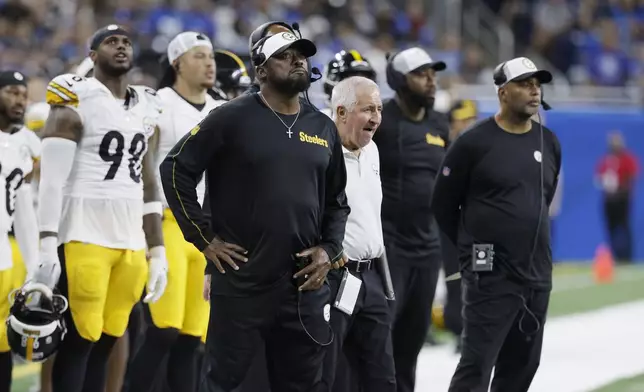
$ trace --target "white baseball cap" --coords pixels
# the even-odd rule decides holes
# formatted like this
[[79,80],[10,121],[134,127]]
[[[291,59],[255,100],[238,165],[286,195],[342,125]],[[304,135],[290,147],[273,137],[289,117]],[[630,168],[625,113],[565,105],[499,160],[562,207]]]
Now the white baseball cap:
[[268,59],[277,54],[281,53],[292,46],[296,46],[304,56],[308,58],[313,56],[317,53],[317,49],[314,43],[307,39],[299,38],[294,34],[290,32],[280,32],[265,39],[258,47],[258,54],[264,54],[264,61],[259,65],[263,65]]
[[436,71],[442,71],[447,68],[446,63],[442,61],[433,61],[432,59],[426,51],[418,47],[413,47],[402,51],[395,55],[392,62],[392,66],[394,70],[404,75],[421,68],[430,68]]
[[496,90],[506,85],[507,83],[515,81],[521,81],[535,76],[541,84],[549,83],[554,79],[550,71],[538,69],[534,63],[529,59],[525,57],[518,57],[501,64],[496,67],[494,82]]
[[169,63],[171,64],[181,56],[193,48],[203,46],[213,48],[213,46],[209,38],[204,34],[196,32],[184,32],[177,35],[168,45],[167,54]]

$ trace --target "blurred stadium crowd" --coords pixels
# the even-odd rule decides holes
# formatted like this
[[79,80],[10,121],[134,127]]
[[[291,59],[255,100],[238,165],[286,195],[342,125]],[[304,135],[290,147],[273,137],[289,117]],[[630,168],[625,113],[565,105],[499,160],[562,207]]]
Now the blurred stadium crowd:
[[492,67],[500,61],[487,53],[478,42],[464,42],[458,29],[448,25],[437,28],[436,17],[441,6],[458,3],[460,7],[484,5],[511,28],[515,37],[515,55],[538,52],[574,84],[608,86],[644,85],[644,0],[456,0],[446,1],[420,0],[112,0],[0,0],[0,69],[18,69],[33,78],[30,94],[31,101],[44,101],[46,81],[79,63],[87,54],[87,38],[99,27],[116,21],[136,32],[137,69],[132,74],[133,82],[155,86],[160,70],[159,61],[172,37],[184,30],[202,31],[211,37],[216,47],[228,49],[244,56],[248,50],[247,38],[253,27],[269,20],[299,21],[304,35],[314,40],[319,48],[314,60],[320,69],[342,48],[354,48],[364,55],[379,73],[380,84],[384,87],[385,52],[413,45],[425,46],[433,56],[447,62],[449,71],[441,76],[441,87],[446,89],[455,84],[488,84]]

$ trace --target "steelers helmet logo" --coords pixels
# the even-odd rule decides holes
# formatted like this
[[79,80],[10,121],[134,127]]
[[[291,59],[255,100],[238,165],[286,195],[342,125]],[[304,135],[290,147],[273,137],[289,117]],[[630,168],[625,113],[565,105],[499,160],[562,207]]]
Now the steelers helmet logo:
[[288,41],[293,41],[297,40],[297,38],[294,34],[287,32],[285,32],[281,34],[283,39],[287,40]]
[[20,73],[15,71],[13,75],[16,80],[20,81],[24,80],[24,76]]
[[524,58],[522,62],[525,67],[529,69],[536,69],[536,67],[534,63],[530,60],[526,58]]
[[143,120],[143,126],[144,130],[148,135],[153,134],[155,130],[156,124],[154,120],[146,116]]

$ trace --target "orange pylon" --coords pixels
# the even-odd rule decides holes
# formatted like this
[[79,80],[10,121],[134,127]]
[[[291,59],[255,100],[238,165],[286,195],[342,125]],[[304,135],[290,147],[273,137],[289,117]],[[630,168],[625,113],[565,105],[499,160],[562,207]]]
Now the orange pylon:
[[612,255],[610,251],[606,245],[602,244],[597,248],[593,265],[594,278],[597,283],[608,283],[612,282],[614,275],[614,261]]

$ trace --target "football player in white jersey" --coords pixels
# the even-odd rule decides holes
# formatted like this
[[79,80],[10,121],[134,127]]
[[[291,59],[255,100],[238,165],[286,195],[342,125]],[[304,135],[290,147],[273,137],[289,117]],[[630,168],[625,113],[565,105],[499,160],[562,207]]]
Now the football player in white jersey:
[[[90,57],[94,63],[94,77],[89,78],[68,74],[58,76],[49,83],[47,90],[47,102],[52,107],[43,132],[38,214],[40,227],[40,263],[36,276],[50,276],[49,286],[56,284],[69,301],[69,309],[65,315],[67,333],[54,362],[51,388],[56,392],[104,391],[106,364],[115,341],[125,332],[132,307],[140,300],[147,279],[147,302],[154,302],[163,294],[166,282],[167,265],[161,227],[161,203],[155,174],[157,126],[163,108],[155,91],[142,86],[128,86],[126,76],[132,66],[133,50],[129,32],[118,25],[110,25],[97,31],[90,40]],[[145,261],[148,244],[149,262]]]
[[[25,126],[17,125],[11,134],[15,141],[21,145],[26,146],[33,162],[33,167],[31,173],[25,177],[23,187],[31,187],[30,194],[37,195],[41,147],[40,137],[36,135],[37,128],[33,129],[32,127],[40,126],[41,129],[45,122],[39,123],[35,123],[32,107],[37,104],[27,106],[24,118],[24,122]],[[19,244],[16,240],[13,232],[11,232],[9,238],[12,250],[13,267],[13,288],[18,288],[24,283],[27,272],[25,264]],[[33,197],[34,207],[37,198]],[[48,110],[48,104],[42,103]]]
[[26,184],[26,179],[33,169],[32,155],[22,125],[27,99],[27,90],[26,79],[21,73],[13,71],[0,72],[0,320],[0,392],[7,392],[11,391],[12,357],[7,339],[6,320],[10,310],[9,294],[15,288],[12,265],[12,248],[10,244],[8,234],[13,224],[17,239],[30,275],[35,271],[38,255],[38,242],[36,214],[33,205],[33,199],[30,188]]
[[[195,358],[201,337],[206,333],[209,315],[209,303],[202,297],[202,285],[206,261],[202,253],[185,239],[172,213],[164,200],[163,232],[168,262],[168,284],[164,296],[157,302],[149,305],[150,320],[143,345],[138,351],[128,369],[128,390],[132,392],[146,392],[150,390],[159,374],[159,370],[164,358],[168,357],[167,370],[167,384],[172,392],[196,390]],[[195,32],[182,32],[170,42],[167,50],[168,68],[161,81],[157,92],[163,103],[164,109],[160,123],[158,165],[179,140],[205,117],[212,110],[226,101],[212,98],[208,91],[215,85],[216,68],[212,43],[205,35]],[[202,179],[198,192],[200,203],[204,200],[205,186]]]
[[334,55],[333,59],[329,61],[323,70],[322,75],[323,87],[326,98],[327,107],[320,111],[332,118],[332,111],[330,107],[331,97],[333,89],[340,81],[352,76],[362,76],[377,82],[377,76],[375,71],[368,60],[361,55],[357,50],[342,50]]
[[[34,209],[37,204],[37,197],[33,197],[38,194],[38,189],[40,169],[41,140],[39,135],[46,121],[50,108],[46,102],[38,102],[28,105],[24,117],[24,127],[19,128],[16,132],[12,133],[12,137],[18,138],[22,144],[26,145],[33,162],[33,168],[30,174],[25,176],[24,187],[30,187]],[[13,264],[13,289],[19,288],[24,284],[27,274],[27,270],[25,261],[22,255],[21,247],[15,237],[13,232],[10,232],[9,240],[11,245]],[[51,361],[49,360],[42,364],[41,369],[41,392],[51,392],[50,381],[51,377],[47,370],[51,368]]]

